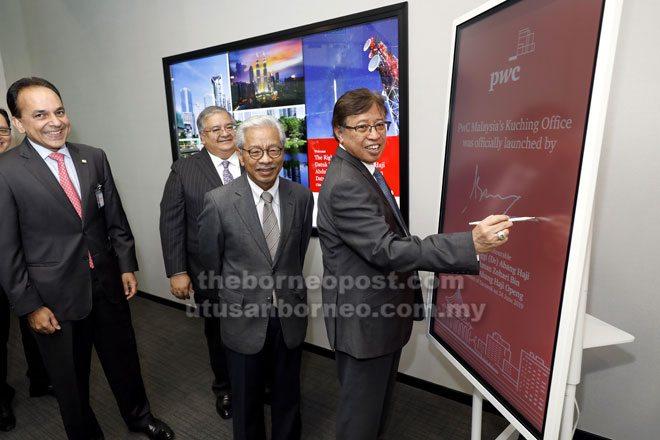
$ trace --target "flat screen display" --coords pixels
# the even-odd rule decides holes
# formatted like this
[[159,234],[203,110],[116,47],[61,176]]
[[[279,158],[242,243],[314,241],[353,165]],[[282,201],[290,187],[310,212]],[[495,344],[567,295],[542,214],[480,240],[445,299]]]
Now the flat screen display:
[[203,148],[196,125],[197,115],[206,107],[214,105],[227,109],[233,116],[237,125],[253,115],[273,115],[283,123],[287,136],[284,165],[280,175],[310,188],[316,198],[329,163],[339,143],[333,138],[331,122],[335,101],[344,93],[355,88],[365,87],[383,95],[388,111],[387,119],[391,121],[385,153],[376,164],[383,173],[407,219],[407,4],[392,6],[272,34],[169,57],[163,60],[171,132],[173,161],[198,153]]
[[456,30],[442,202],[439,226],[440,233],[470,230],[468,223],[495,214],[536,218],[530,221],[517,222],[506,245],[480,258],[480,274],[450,283],[437,273],[433,302],[436,308],[429,333],[492,393],[500,398],[528,429],[540,437],[544,428],[573,222],[604,2],[600,0],[523,0],[504,2],[458,25]]

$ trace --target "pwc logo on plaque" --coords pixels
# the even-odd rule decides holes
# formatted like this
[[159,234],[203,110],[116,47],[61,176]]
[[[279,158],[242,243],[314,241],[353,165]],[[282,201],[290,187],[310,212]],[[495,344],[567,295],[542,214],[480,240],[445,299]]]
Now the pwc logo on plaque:
[[[509,63],[515,61],[520,57],[534,52],[536,44],[534,40],[535,35],[529,28],[525,28],[519,31],[517,43],[516,54],[508,58]],[[521,67],[519,65],[491,72],[490,77],[490,83],[489,92],[493,92],[495,87],[501,85],[508,83],[510,81],[514,82],[520,80],[520,75]]]

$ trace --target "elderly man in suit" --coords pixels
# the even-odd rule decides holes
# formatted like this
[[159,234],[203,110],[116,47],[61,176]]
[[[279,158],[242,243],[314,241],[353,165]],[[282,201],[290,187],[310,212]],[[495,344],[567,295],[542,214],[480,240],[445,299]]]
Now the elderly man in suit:
[[[490,216],[471,232],[432,235],[424,239],[410,235],[385,179],[374,164],[381,156],[386,145],[387,111],[381,96],[364,88],[346,92],[335,104],[332,122],[334,135],[340,144],[328,167],[319,195],[318,228],[323,257],[324,277],[322,294],[326,312],[326,326],[330,344],[335,351],[339,381],[341,385],[337,419],[337,438],[343,440],[384,438],[389,407],[402,348],[408,342],[412,329],[413,313],[399,314],[393,311],[411,311],[423,303],[416,270],[476,274],[479,270],[477,254],[487,252],[506,242],[511,224],[507,216]],[[357,283],[335,282],[341,277],[359,277],[372,279],[372,284]],[[350,313],[360,307],[371,310],[368,314]]]
[[208,270],[206,281],[219,291],[221,310],[228,315],[221,320],[222,334],[227,353],[232,389],[234,439],[266,439],[263,412],[263,386],[267,375],[271,381],[272,440],[299,439],[301,432],[300,409],[300,371],[301,353],[307,325],[306,289],[302,274],[304,259],[312,228],[313,197],[309,189],[278,176],[283,164],[283,152],[286,141],[283,125],[272,116],[255,116],[240,124],[237,135],[237,145],[246,173],[232,183],[207,193],[200,219],[200,241],[205,244],[202,250],[203,260]]
[[211,106],[203,110],[197,118],[197,125],[204,148],[196,155],[173,162],[160,205],[160,233],[166,272],[170,279],[171,293],[179,299],[187,299],[193,291],[198,314],[204,318],[204,328],[214,380],[212,388],[216,397],[216,410],[223,419],[231,419],[232,412],[230,386],[220,328],[220,318],[214,315],[214,304],[218,303],[217,291],[200,287],[198,278],[203,269],[198,232],[198,218],[203,206],[204,195],[212,189],[229,183],[241,175],[242,170],[235,144],[235,125],[232,117],[224,108]]
[[21,144],[0,157],[0,258],[0,284],[6,292],[15,314],[27,317],[52,382],[68,439],[103,439],[101,429],[89,403],[89,377],[92,346],[95,348],[123,418],[131,430],[145,433],[150,439],[173,439],[174,432],[151,414],[142,379],[128,302],[137,292],[137,282],[133,272],[137,270],[134,241],[104,152],[98,148],[66,142],[70,124],[58,90],[48,81],[38,78],[23,78],[12,84],[6,94],[14,126],[26,136]]
[[[0,431],[10,431],[15,427],[16,421],[11,405],[16,390],[6,383],[8,354],[7,347],[10,325],[10,306],[4,291],[0,288]],[[37,346],[27,321],[27,317],[22,316],[19,323],[22,337],[24,353],[28,366],[27,375],[30,379],[29,394],[32,398],[47,395],[54,395],[53,391]],[[4,109],[0,109],[0,155],[8,149],[11,139],[10,121],[7,113]]]

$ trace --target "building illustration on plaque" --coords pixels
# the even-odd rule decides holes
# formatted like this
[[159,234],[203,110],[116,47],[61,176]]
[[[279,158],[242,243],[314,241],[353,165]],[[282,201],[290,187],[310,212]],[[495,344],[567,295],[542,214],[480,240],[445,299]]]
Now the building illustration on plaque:
[[460,287],[453,295],[444,297],[444,303],[440,303],[437,310],[436,330],[441,332],[447,338],[453,340],[452,345],[463,354],[466,359],[477,361],[479,374],[485,377],[503,379],[492,383],[503,384],[496,390],[509,399],[516,401],[521,405],[527,407],[532,414],[537,414],[540,418],[545,407],[547,391],[550,377],[550,368],[541,357],[530,351],[521,348],[516,358],[512,352],[510,343],[498,332],[493,332],[480,336],[476,335],[475,329],[469,313],[460,313],[470,310],[464,302]]
[[508,61],[514,61],[518,59],[518,57],[534,52],[536,47],[535,39],[535,34],[528,28],[524,28],[519,31],[518,36],[516,51],[515,55],[510,57]]

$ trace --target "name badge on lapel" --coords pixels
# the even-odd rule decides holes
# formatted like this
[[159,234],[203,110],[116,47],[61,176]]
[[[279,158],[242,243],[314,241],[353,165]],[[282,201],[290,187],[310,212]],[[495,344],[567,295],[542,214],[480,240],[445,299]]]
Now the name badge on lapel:
[[95,192],[98,208],[103,208],[104,206],[104,201],[102,189],[102,185],[100,183],[96,188]]

